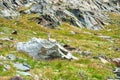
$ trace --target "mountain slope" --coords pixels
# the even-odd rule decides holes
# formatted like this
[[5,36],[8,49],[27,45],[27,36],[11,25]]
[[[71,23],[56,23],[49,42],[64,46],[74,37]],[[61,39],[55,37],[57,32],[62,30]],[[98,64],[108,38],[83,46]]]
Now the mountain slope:
[[[61,79],[68,80],[89,80],[87,79],[94,80],[105,80],[109,77],[114,78],[113,69],[115,68],[114,64],[110,63],[105,64],[100,61],[97,57],[102,56],[100,55],[107,57],[105,58],[111,59],[118,58],[119,56],[119,51],[114,49],[114,47],[116,47],[120,48],[120,35],[119,37],[120,31],[120,21],[119,15],[111,14],[110,15],[112,19],[112,25],[106,26],[105,29],[99,31],[95,31],[83,29],[80,29],[76,27],[70,26],[69,24],[65,23],[55,29],[52,29],[41,27],[37,24],[28,20],[28,18],[35,17],[39,16],[34,14],[32,15],[22,15],[17,19],[8,20],[3,18],[0,18],[0,38],[13,38],[13,40],[12,41],[8,41],[0,40],[0,44],[1,42],[2,46],[0,49],[0,55],[5,56],[9,55],[7,54],[12,54],[16,56],[18,58],[12,61],[10,60],[9,59],[5,61],[1,59],[0,58],[1,63],[0,68],[0,79],[3,80],[6,78],[5,80],[7,80],[11,77],[16,75],[17,73],[13,66],[13,63],[26,63],[30,65],[31,66],[30,73],[32,74],[31,78],[30,76],[20,76],[26,79],[27,80],[34,79],[36,74],[40,79],[47,80],[45,79],[52,80],[57,79],[57,80]],[[18,52],[16,50],[13,46],[16,42],[25,41],[26,41],[34,37],[41,38],[45,38],[46,40],[48,32],[49,33],[51,33],[51,38],[55,39],[62,44],[67,44],[71,46],[76,48],[80,48],[80,51],[88,51],[93,52],[88,56],[80,55],[74,52],[72,54],[79,58],[79,60],[78,61],[70,60],[63,60],[59,59],[49,60],[42,61],[34,60],[26,54]],[[8,71],[3,71],[4,67],[2,64],[7,64],[11,66],[11,69],[7,70]],[[101,35],[105,36],[109,36],[113,39],[108,40],[97,37]],[[17,35],[11,33],[16,30],[17,31]],[[71,31],[77,33],[72,35]]]

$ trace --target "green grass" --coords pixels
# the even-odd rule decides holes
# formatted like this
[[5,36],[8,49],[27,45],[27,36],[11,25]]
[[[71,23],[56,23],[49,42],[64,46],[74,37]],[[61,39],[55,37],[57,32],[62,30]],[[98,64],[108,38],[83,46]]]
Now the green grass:
[[[110,63],[106,64],[103,64],[100,60],[96,59],[93,59],[94,56],[102,55],[106,55],[109,58],[117,58],[119,57],[119,53],[118,51],[110,50],[108,49],[114,46],[116,46],[120,47],[120,25],[119,23],[120,19],[119,17],[120,15],[115,15],[110,13],[110,16],[112,20],[112,24],[105,27],[105,29],[98,31],[93,31],[85,29],[80,29],[76,27],[74,27],[66,23],[64,23],[60,26],[57,26],[61,29],[60,30],[54,29],[44,28],[32,21],[28,20],[29,18],[39,16],[37,15],[31,14],[33,15],[21,15],[21,17],[16,19],[10,20],[0,18],[0,32],[4,32],[5,34],[0,35],[0,38],[7,37],[13,37],[13,38],[15,42],[7,41],[0,41],[0,43],[3,43],[3,48],[0,49],[0,55],[6,56],[6,55],[10,53],[15,55],[19,58],[13,61],[6,61],[9,62],[25,62],[29,64],[32,68],[31,67],[30,73],[33,75],[37,75],[41,78],[39,79],[48,80],[95,80],[106,80],[108,76],[114,77],[112,70],[114,67],[114,65]],[[14,47],[12,47],[16,42],[25,41],[27,41],[34,37],[47,39],[46,38],[48,33],[51,33],[51,38],[55,39],[60,43],[62,43],[70,45],[74,47],[79,48],[83,51],[91,51],[92,53],[89,57],[85,57],[74,53],[72,54],[79,58],[79,60],[78,61],[70,60],[72,61],[60,59],[48,60],[38,61],[33,59],[27,55],[23,53],[17,52]],[[5,77],[9,76],[8,77],[8,78],[16,75],[16,70],[13,69],[13,66],[10,70],[3,72],[2,73],[3,66],[0,65],[0,76]],[[94,35],[95,34],[100,34],[108,36],[111,36],[114,40],[114,42],[111,42],[107,40],[102,39]],[[12,30],[13,31],[16,30],[18,31],[18,34],[16,35],[11,34]],[[31,77],[21,76],[27,80],[33,79],[33,77]],[[74,31],[78,33],[78,34],[73,35],[69,32],[71,31]],[[89,32],[92,34],[87,34],[84,32]],[[108,29],[111,29],[109,32]]]

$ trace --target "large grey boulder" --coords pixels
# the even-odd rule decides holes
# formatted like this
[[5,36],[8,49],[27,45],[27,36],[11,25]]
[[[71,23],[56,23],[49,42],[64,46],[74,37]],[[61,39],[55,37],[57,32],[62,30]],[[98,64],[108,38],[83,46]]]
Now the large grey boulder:
[[74,57],[69,51],[62,47],[59,43],[50,41],[51,40],[40,39],[34,38],[29,41],[27,42],[20,42],[16,44],[16,48],[18,52],[19,51],[27,53],[27,54],[35,59],[39,60],[42,59],[47,59],[60,58],[73,59],[78,60],[78,58]]

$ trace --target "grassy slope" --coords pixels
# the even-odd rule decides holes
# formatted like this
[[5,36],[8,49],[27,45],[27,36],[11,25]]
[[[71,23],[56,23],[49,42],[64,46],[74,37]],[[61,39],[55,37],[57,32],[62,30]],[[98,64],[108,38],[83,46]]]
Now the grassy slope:
[[[0,41],[1,42],[2,42],[4,47],[1,49],[0,50],[0,55],[6,55],[10,53],[11,53],[17,56],[24,58],[28,60],[20,59],[13,61],[14,62],[25,62],[29,64],[33,67],[32,68],[30,72],[34,75],[36,74],[39,75],[40,78],[44,80],[57,80],[61,79],[66,80],[105,80],[109,76],[113,76],[112,70],[114,66],[115,65],[109,64],[104,64],[99,60],[91,58],[102,54],[105,55],[110,58],[115,58],[119,57],[119,52],[113,50],[109,50],[109,48],[115,46],[119,46],[120,48],[120,25],[118,21],[120,20],[119,15],[115,15],[111,14],[110,15],[113,20],[112,23],[114,24],[107,26],[106,25],[106,29],[98,31],[94,31],[83,29],[79,29],[75,27],[69,25],[65,23],[64,23],[60,26],[59,26],[61,30],[57,30],[40,27],[41,26],[37,24],[28,20],[27,19],[38,15],[22,15],[20,18],[12,20],[8,20],[0,18],[0,32],[4,32],[5,34],[0,35],[0,38],[7,37],[13,37],[16,42],[23,41],[27,41],[33,37],[42,38],[47,38],[47,34],[50,33],[53,35],[51,37],[55,39],[59,42],[68,44],[78,48],[78,47],[83,51],[90,51],[93,53],[88,57],[84,57],[74,53],[73,54],[79,58],[81,58],[77,61],[71,60],[72,61],[57,59],[53,60],[41,61],[34,60],[25,54],[18,52],[12,47],[10,46],[14,44],[14,42],[4,41]],[[14,69],[13,68],[5,72],[2,71],[2,66],[0,66],[0,80],[4,80],[3,78],[5,77],[6,79],[5,80],[10,77],[15,75],[16,73]],[[114,42],[112,42],[99,38],[93,34],[100,34],[110,36],[114,39]],[[14,30],[16,30],[18,31],[18,35],[13,35],[10,33]],[[73,35],[69,32],[72,31],[78,32],[78,34]],[[32,77],[28,77],[22,76],[27,80],[34,78]],[[84,32],[89,32],[92,34],[87,34]],[[106,31],[109,29],[111,29],[111,31]],[[10,63],[9,60],[8,63]]]

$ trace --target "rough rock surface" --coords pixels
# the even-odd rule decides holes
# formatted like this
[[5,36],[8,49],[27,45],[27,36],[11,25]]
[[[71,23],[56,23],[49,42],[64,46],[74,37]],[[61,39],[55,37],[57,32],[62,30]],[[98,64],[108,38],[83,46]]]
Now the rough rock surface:
[[24,71],[29,71],[31,69],[28,67],[23,64],[19,63],[15,63],[14,66],[16,69]]
[[[103,27],[109,18],[107,12],[114,12],[118,13],[120,11],[119,4],[119,0],[1,0],[0,3],[0,17],[3,17],[11,19],[12,18],[19,16],[21,12],[24,13],[28,14],[33,13],[38,14],[41,16],[33,19],[34,20],[39,24],[43,25],[44,26],[49,26],[53,28],[59,25],[63,22],[67,22],[71,24],[72,25],[82,28],[85,27],[89,29],[95,30],[99,30],[99,29],[103,28]],[[19,9],[17,9],[21,7],[28,7],[30,8],[24,11],[19,11]]]
[[115,69],[114,72],[116,79],[116,80],[120,80],[120,68],[119,67]]
[[61,57],[59,58],[73,59],[77,60],[77,58],[72,55],[69,51],[64,48],[59,44],[56,42],[54,42],[47,40],[34,38],[33,39],[27,42],[20,42],[16,44],[16,49],[19,51],[25,52],[26,53],[35,59],[39,59],[37,60],[44,59],[51,59]]
[[113,61],[117,67],[120,67],[120,58],[117,58],[113,59]]

